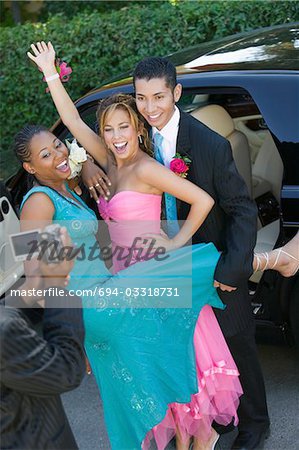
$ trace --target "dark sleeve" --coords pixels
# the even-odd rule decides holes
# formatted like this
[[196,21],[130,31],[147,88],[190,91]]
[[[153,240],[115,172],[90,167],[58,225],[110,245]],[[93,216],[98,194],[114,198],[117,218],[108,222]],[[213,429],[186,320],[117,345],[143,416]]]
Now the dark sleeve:
[[[10,318],[1,325],[1,359],[2,363],[1,376],[1,382],[12,389],[36,396],[45,396],[59,394],[75,388],[80,384],[85,372],[85,362],[83,346],[84,333],[82,317],[81,299],[72,297],[64,300],[64,308],[45,308],[43,323],[43,337],[39,336],[35,330],[31,327],[25,317],[21,314],[14,319]],[[51,298],[46,298],[46,304],[50,302]],[[66,307],[68,301],[71,307]]]
[[247,187],[244,180],[238,173],[233,159],[230,145],[228,141],[222,140],[218,145],[215,152],[214,169],[214,185],[216,189],[217,199],[221,208],[223,209],[227,217],[225,231],[225,237],[226,247],[219,260],[215,273],[215,279],[220,282],[232,286],[238,286],[239,282],[249,278],[252,272],[253,253],[256,241],[257,223],[257,209],[255,204],[250,198]]

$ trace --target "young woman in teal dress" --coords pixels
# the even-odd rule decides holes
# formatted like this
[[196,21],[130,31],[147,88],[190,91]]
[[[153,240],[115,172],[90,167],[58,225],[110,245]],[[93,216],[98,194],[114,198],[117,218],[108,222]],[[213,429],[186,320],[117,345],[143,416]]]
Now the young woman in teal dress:
[[[220,331],[213,329],[219,339],[215,341],[209,327],[205,331],[205,342],[199,342],[202,357],[194,363],[193,334],[198,314],[203,305],[222,306],[213,288],[213,272],[219,256],[213,246],[209,244],[193,246],[191,271],[201,275],[192,281],[193,307],[186,309],[112,308],[111,299],[103,298],[85,299],[86,349],[103,398],[106,423],[113,448],[140,448],[141,442],[146,449],[150,437],[154,436],[159,448],[163,448],[178,428],[178,448],[187,448],[188,443],[182,431],[197,436],[194,448],[211,448],[216,440],[210,425],[214,419],[226,424],[236,415],[237,399],[241,392],[236,370]],[[158,217],[161,193],[165,190],[191,204],[190,219],[173,240],[163,236],[158,238],[166,249],[172,250],[185,244],[205,218],[214,203],[208,195],[185,180],[181,179],[154,161],[139,148],[138,136],[146,133],[127,104],[119,104],[107,114],[102,129],[108,152],[97,135],[82,122],[60,82],[53,75],[55,54],[51,46],[42,43],[33,48],[36,57],[31,56],[50,80],[49,87],[57,108],[73,134],[102,165],[113,182],[114,196],[100,206],[101,212],[123,246],[129,245],[123,229],[115,229],[115,223],[122,220],[122,211],[132,211],[131,220],[136,219],[136,211],[143,210],[145,219],[149,220],[149,210],[154,211],[154,219]],[[67,188],[65,181],[69,174],[67,151],[62,143],[47,131],[27,129],[18,139],[18,154],[27,172],[34,173],[39,185],[29,192],[23,202],[22,220],[60,221],[69,220],[67,227],[74,241],[80,244],[80,239],[92,243],[96,226],[92,225],[95,218],[80,199]],[[172,251],[170,258],[162,264],[154,260],[130,267],[111,279],[103,262],[77,261],[69,286],[91,286],[106,281],[103,286],[111,288],[126,286],[130,277],[134,277],[134,284],[141,275],[143,285],[151,286],[150,275],[159,271],[159,286],[173,286],[173,267],[179,267],[179,276],[174,280],[184,290],[190,269],[190,259],[186,258],[188,248]],[[209,374],[195,378],[195,367],[212,362]],[[88,222],[78,226],[84,216],[88,216]],[[156,235],[156,229],[145,229],[147,233]],[[227,389],[225,396],[219,394],[224,385]],[[210,355],[217,348],[216,362]],[[120,304],[129,300],[121,297]],[[183,408],[179,403],[187,403]]]

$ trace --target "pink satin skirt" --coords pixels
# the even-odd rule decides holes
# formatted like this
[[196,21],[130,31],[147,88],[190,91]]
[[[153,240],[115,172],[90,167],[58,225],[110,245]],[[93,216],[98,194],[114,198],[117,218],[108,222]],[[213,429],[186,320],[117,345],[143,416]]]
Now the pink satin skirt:
[[211,428],[213,421],[223,425],[228,425],[233,419],[236,426],[238,422],[237,411],[239,404],[239,398],[243,392],[239,380],[239,373],[227,345],[211,306],[205,305],[201,311],[195,328],[194,339],[198,385],[198,393],[192,395],[190,403],[185,404],[171,403],[164,419],[149,432],[143,442],[142,449],[149,450],[151,439],[155,440],[158,450],[163,450],[175,435],[178,428],[183,439],[187,441],[190,436],[196,436],[203,442],[208,441],[211,434]]

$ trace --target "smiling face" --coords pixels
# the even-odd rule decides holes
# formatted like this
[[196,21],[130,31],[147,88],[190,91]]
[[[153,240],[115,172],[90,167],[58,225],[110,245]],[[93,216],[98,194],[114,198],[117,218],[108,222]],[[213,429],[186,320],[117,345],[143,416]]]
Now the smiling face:
[[115,106],[103,116],[102,135],[108,148],[112,151],[116,159],[133,159],[139,150],[138,139],[138,131],[137,126],[133,121],[127,110],[120,106]]
[[136,104],[139,111],[148,123],[152,126],[160,130],[169,122],[174,112],[175,104],[180,98],[182,90],[182,86],[178,83],[173,90],[166,84],[166,80],[163,76],[162,78],[153,78],[149,80],[144,78],[138,78],[135,80]]
[[23,167],[30,173],[35,175],[40,181],[46,184],[50,182],[58,182],[66,180],[70,174],[70,168],[68,162],[68,150],[64,144],[50,132],[46,131],[43,131],[33,136],[30,142],[30,162],[23,162]]

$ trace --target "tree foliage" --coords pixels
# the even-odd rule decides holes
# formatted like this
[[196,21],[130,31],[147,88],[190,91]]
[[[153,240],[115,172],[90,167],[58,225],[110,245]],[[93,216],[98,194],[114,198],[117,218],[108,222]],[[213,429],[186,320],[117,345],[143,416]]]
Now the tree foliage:
[[57,51],[58,56],[68,62],[74,70],[67,88],[72,98],[76,99],[108,79],[133,68],[137,61],[146,56],[155,55],[165,55],[189,46],[213,39],[256,28],[299,20],[299,11],[297,2],[283,1],[250,1],[246,2],[224,1],[189,1],[165,2],[151,2],[131,3],[127,6],[109,11],[76,14],[67,21],[64,14],[52,15],[45,23],[29,23],[3,28],[0,48],[2,57],[0,81],[1,97],[0,115],[1,125],[1,147],[2,161],[7,169],[4,174],[12,173],[11,164],[15,164],[11,148],[13,135],[26,123],[41,123],[50,127],[58,117],[49,97],[45,92],[46,84],[41,81],[42,75],[32,64],[26,56],[32,42],[43,40],[47,41],[51,40]]

